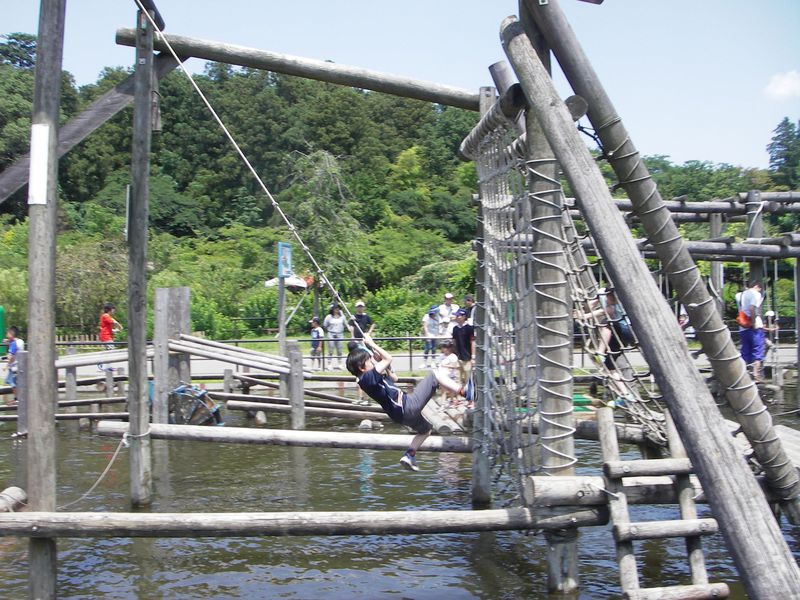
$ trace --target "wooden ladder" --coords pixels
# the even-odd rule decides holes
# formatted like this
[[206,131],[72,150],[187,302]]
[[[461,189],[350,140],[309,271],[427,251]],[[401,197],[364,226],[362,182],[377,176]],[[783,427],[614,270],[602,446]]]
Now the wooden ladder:
[[[667,413],[667,438],[672,458],[663,459],[622,461],[619,456],[619,450],[612,408],[602,408],[597,411],[599,434],[603,456],[603,468],[613,535],[615,540],[623,597],[629,600],[656,600],[688,599],[692,600],[728,598],[729,587],[723,583],[709,583],[700,536],[717,533],[718,528],[716,519],[698,519],[694,497],[694,489],[689,476],[692,472],[692,467],[672,421]],[[692,584],[652,588],[640,588],[638,569],[633,545],[635,541],[685,537]],[[622,479],[626,477],[673,475],[682,519],[665,521],[631,522]]]

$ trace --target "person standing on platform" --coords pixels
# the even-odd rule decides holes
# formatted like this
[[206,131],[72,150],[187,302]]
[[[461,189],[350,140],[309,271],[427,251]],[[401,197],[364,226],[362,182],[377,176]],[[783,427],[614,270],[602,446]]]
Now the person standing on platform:
[[[99,322],[99,340],[104,346],[106,350],[115,350],[114,335],[122,330],[122,325],[114,318],[115,306],[110,303],[106,303],[103,307]],[[105,371],[113,371],[112,366],[101,363],[97,365],[99,369]]]
[[424,348],[423,352],[424,362],[419,368],[428,368],[435,363],[436,357],[436,353],[437,339],[439,335],[439,324],[437,312],[438,306],[432,306],[427,313],[422,319],[422,336],[424,339]]
[[355,303],[356,312],[353,316],[353,318],[348,326],[351,336],[357,341],[363,339],[364,334],[372,335],[375,325],[372,319],[365,311],[365,303],[360,300]]
[[473,295],[465,295],[463,300],[464,304],[463,308],[467,311],[467,324],[474,326],[474,321],[476,305]]
[[6,404],[12,406],[17,404],[17,376],[18,370],[17,357],[17,353],[24,350],[25,346],[24,340],[20,336],[19,329],[15,326],[10,326],[6,332],[6,337],[2,342],[8,345],[8,351],[7,374],[4,382],[12,388],[13,400]]
[[[473,326],[466,323],[467,319],[467,311],[463,308],[456,311],[455,316],[456,323],[452,332],[452,336],[456,354],[459,361],[459,366],[462,382],[465,386],[470,379],[475,355],[475,336]],[[468,409],[473,407],[468,405]]]
[[762,283],[757,280],[751,280],[746,290],[742,292],[739,298],[739,314],[737,321],[740,327],[741,351],[742,357],[747,365],[752,365],[752,378],[758,383],[762,382],[761,368],[765,352],[763,322],[760,314],[762,299]]
[[331,356],[336,352],[337,362],[333,369],[341,369],[342,357],[342,343],[346,320],[339,307],[338,304],[332,304],[328,315],[326,315],[323,324],[331,344],[329,349]]
[[459,310],[459,306],[453,302],[453,294],[447,292],[444,296],[444,302],[438,307],[439,329],[439,336],[445,338],[451,336],[453,328],[455,325],[455,313]]
[[310,333],[311,337],[311,362],[312,370],[322,370],[322,346],[325,333],[320,324],[318,317],[313,317],[310,322],[311,329]]

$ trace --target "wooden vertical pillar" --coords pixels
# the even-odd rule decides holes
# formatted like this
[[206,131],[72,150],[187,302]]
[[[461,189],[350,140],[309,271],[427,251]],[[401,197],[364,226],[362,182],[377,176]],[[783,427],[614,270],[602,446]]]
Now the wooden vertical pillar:
[[190,355],[183,353],[170,353],[168,345],[170,339],[178,339],[181,334],[190,334],[190,288],[186,287],[176,288],[157,288],[155,292],[154,317],[154,343],[153,372],[154,378],[153,423],[168,423],[168,395],[181,381],[189,383],[191,378]]
[[223,372],[223,393],[231,393],[233,390],[233,373],[232,369],[225,369]]
[[[763,214],[760,191],[756,190],[752,190],[748,192],[745,203],[747,219],[747,237],[754,238],[762,238],[764,234],[763,223]],[[763,266],[764,260],[760,258],[748,260],[749,266],[749,272],[748,281],[763,281],[765,275]]]
[[[526,111],[527,159],[531,165],[528,188],[532,196],[533,251],[536,255],[531,279],[534,283],[537,357],[536,362],[536,393],[541,412],[548,417],[541,419],[540,431],[542,468],[554,476],[574,476],[574,416],[572,410],[572,304],[566,279],[567,265],[563,241],[562,214],[563,196],[559,181],[559,168],[552,150],[533,111]],[[553,592],[572,592],[578,588],[578,570],[577,529],[546,532],[548,565],[548,591]],[[550,50],[523,3],[519,8],[524,29],[544,68],[550,73]]]
[[289,360],[289,364],[291,371],[287,379],[288,396],[291,408],[291,429],[305,429],[305,423],[304,398],[303,381],[303,358],[298,343],[293,341],[287,344],[287,349]]
[[151,144],[152,122],[151,106],[153,87],[153,31],[145,14],[139,11],[137,15],[134,107],[132,153],[132,179],[128,235],[129,254],[128,301],[129,360],[130,371],[128,400],[129,412],[129,424],[131,499],[133,505],[146,505],[151,502],[152,484],[149,426],[148,379],[146,350],[147,294],[147,279],[146,274],[149,204],[149,157]]
[[[473,320],[475,328],[476,342],[475,368],[473,372],[473,380],[476,392],[473,426],[472,477],[471,487],[472,505],[476,508],[485,508],[491,505],[491,467],[489,461],[489,438],[486,429],[489,425],[486,415],[488,410],[488,403],[485,393],[485,383],[487,375],[486,338],[486,295],[485,286],[486,282],[483,217],[482,206],[479,202],[476,237],[476,307]],[[479,92],[480,111],[482,115],[487,112],[495,102],[496,96],[494,87],[481,87]]]
[[795,378],[797,402],[800,406],[800,259],[795,259],[794,272],[794,289],[795,311],[795,342],[797,350]]
[[285,314],[286,310],[285,304],[286,300],[286,294],[285,277],[278,277],[278,323],[279,345],[279,352],[282,356],[286,356],[286,326],[285,322],[286,318]]
[[[77,400],[77,367],[67,367],[65,370],[65,400],[72,401]],[[76,352],[74,346],[67,349],[67,355],[74,355]],[[74,412],[74,406],[72,411],[68,412]]]
[[[55,322],[54,318],[58,163],[57,149],[61,80],[61,70],[66,0],[42,0],[40,6],[31,133],[31,152],[28,202],[29,206],[29,239],[28,262],[29,291],[28,336],[30,367],[27,378],[28,412],[28,479],[29,509],[35,511],[54,511],[56,506],[55,427],[54,418],[58,387],[55,367]],[[56,598],[56,538],[31,538],[29,545],[29,593],[31,598]]]
[[24,437],[28,435],[28,422],[29,392],[29,381],[28,376],[29,368],[28,351],[20,351],[16,354],[17,372],[17,385],[16,389],[17,407],[17,426],[16,437]]
[[[723,265],[721,261],[711,261],[710,270],[711,286],[718,298],[716,303],[718,308],[719,314],[724,317],[725,305],[722,296],[724,283],[723,274]],[[718,213],[709,213],[710,232],[711,239],[720,237],[723,232],[722,214]]]

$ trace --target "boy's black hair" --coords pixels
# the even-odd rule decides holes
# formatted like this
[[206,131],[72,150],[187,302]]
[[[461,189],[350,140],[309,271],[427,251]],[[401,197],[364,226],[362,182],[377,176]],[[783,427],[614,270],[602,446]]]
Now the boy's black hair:
[[19,335],[19,328],[16,326],[10,326],[7,328],[7,332],[9,332],[14,336],[12,337],[17,338]]
[[441,349],[448,348],[453,349],[454,347],[454,343],[452,339],[448,339],[441,341],[437,346]]
[[363,367],[368,359],[372,358],[372,353],[362,347],[356,347],[355,349],[351,350],[346,359],[346,368],[352,375],[357,377],[361,375]]
[[106,303],[103,307],[103,312],[108,312],[111,310],[115,309],[115,305],[110,303]]

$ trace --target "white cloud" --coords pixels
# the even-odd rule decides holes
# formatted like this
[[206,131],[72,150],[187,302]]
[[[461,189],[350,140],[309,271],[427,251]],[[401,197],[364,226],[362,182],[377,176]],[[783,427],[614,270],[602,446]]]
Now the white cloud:
[[765,95],[772,98],[781,100],[795,98],[800,98],[800,73],[796,70],[792,70],[787,72],[773,75],[764,90]]

